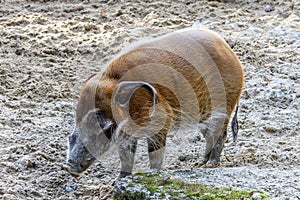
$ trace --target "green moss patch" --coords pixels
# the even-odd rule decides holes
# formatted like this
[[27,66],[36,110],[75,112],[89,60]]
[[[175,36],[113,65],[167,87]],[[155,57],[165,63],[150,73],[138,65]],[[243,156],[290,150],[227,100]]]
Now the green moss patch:
[[[225,200],[244,199],[242,200],[250,199],[254,199],[253,197],[257,195],[261,197],[258,199],[268,199],[267,195],[263,193],[258,191],[248,190],[235,190],[228,187],[222,188],[216,188],[205,184],[197,183],[190,183],[180,180],[175,179],[171,176],[162,175],[159,173],[146,173],[142,174],[135,175],[130,178],[131,180],[130,186],[135,186],[139,185],[139,188],[143,187],[147,194],[144,195],[139,191],[136,193],[136,191],[131,189],[126,191],[131,191],[130,196],[129,193],[126,199],[151,199],[155,196],[156,198],[163,199],[167,197],[170,199],[194,199],[217,200]],[[134,194],[138,194],[137,196]],[[122,194],[125,195],[125,193]]]

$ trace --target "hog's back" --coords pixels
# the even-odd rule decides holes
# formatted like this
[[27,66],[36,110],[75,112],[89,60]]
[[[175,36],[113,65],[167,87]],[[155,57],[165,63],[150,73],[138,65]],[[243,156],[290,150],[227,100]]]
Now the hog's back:
[[[208,118],[214,110],[225,108],[229,117],[240,96],[243,85],[243,70],[240,62],[235,54],[224,40],[219,35],[212,31],[199,29],[184,29],[184,30],[168,34],[155,39],[139,43],[128,48],[125,52],[110,63],[105,75],[110,79],[116,79],[120,81],[128,80],[133,81],[144,81],[153,84],[163,98],[173,109],[175,116],[191,115],[198,114],[200,117],[200,121]],[[139,96],[146,96],[146,94],[142,94]],[[136,99],[137,103],[140,100]]]

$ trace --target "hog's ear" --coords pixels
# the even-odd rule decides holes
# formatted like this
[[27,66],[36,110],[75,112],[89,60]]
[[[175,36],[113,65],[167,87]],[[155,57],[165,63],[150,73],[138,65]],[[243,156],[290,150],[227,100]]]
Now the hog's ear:
[[122,107],[126,106],[130,100],[130,99],[132,95],[135,91],[137,89],[140,87],[144,87],[152,94],[153,98],[153,113],[157,100],[157,92],[155,88],[150,84],[145,82],[139,81],[122,81],[124,82],[120,82],[116,90],[114,97],[114,102],[118,105]]

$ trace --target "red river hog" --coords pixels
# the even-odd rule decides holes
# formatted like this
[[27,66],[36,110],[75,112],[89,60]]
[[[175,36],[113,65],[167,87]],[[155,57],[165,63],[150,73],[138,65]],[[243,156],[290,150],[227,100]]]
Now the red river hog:
[[[243,84],[243,68],[238,58],[225,41],[215,32],[203,29],[188,28],[161,36],[157,38],[135,43],[121,52],[117,57],[110,62],[105,70],[92,76],[86,81],[80,94],[76,112],[76,127],[68,139],[67,169],[74,177],[86,169],[113,145],[117,146],[121,164],[120,176],[124,177],[132,172],[137,142],[139,138],[147,138],[150,168],[160,169],[163,164],[167,134],[171,131],[183,131],[190,127],[202,133],[206,141],[205,153],[200,163],[218,163],[227,135],[227,128],[231,116],[241,95]],[[237,127],[236,112],[232,122],[234,137],[236,137]]]

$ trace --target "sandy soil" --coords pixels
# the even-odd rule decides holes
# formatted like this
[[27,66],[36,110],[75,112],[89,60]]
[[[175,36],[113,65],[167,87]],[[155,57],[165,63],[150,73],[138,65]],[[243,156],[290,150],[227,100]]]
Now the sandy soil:
[[[187,0],[169,1],[122,1],[112,0],[108,1],[92,0],[73,1],[27,0],[0,0],[0,159],[0,199],[72,199],[109,198],[112,184],[118,173],[119,161],[113,150],[101,160],[76,179],[69,176],[62,168],[66,155],[66,140],[74,125],[74,110],[80,89],[86,78],[104,68],[106,63],[124,47],[140,38],[151,37],[190,26],[196,22],[221,34],[237,54],[245,67],[245,87],[240,104],[239,120],[240,131],[238,140],[235,144],[230,136],[222,157],[221,167],[233,167],[254,166],[260,168],[275,168],[279,175],[285,170],[291,171],[300,169],[300,12],[300,2],[296,0],[261,1],[239,0],[228,2]],[[195,143],[196,133],[191,133],[183,139],[178,135],[169,137],[165,166],[169,168],[191,168],[197,164],[197,159],[203,153],[204,139]],[[147,169],[147,156],[142,141],[136,163],[136,170]],[[265,12],[264,7],[269,4],[275,7],[274,12]],[[285,195],[295,198],[297,194],[272,194],[282,199]],[[292,187],[300,190],[300,186],[296,183],[292,186],[288,184],[283,187]],[[284,176],[294,176],[292,172]]]

